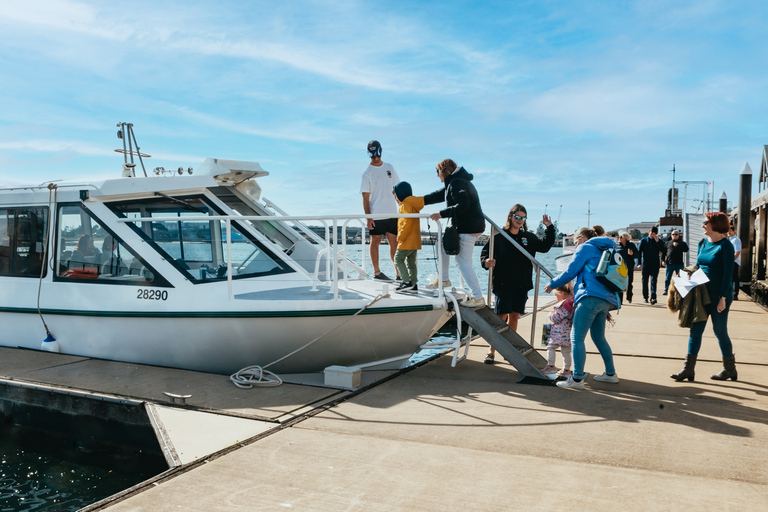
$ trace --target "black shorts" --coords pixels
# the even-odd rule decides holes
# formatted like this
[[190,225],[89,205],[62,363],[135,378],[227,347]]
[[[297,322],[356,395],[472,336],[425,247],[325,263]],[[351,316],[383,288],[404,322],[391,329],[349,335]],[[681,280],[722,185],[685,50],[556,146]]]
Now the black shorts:
[[520,289],[498,289],[493,291],[496,298],[494,310],[495,313],[501,315],[512,313],[524,314],[529,291]]
[[397,235],[397,218],[392,218],[390,219],[378,219],[374,220],[374,228],[368,232],[371,235],[383,235],[389,233]]

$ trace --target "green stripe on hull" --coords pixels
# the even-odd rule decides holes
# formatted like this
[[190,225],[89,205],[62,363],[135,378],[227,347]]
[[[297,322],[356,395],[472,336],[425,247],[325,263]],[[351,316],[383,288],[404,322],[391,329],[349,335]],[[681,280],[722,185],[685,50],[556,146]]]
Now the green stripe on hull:
[[[224,312],[123,312],[101,311],[83,311],[48,309],[42,309],[41,314],[48,315],[103,317],[180,318],[271,318],[304,317],[350,316],[358,313],[359,309],[299,311],[272,311],[266,312],[262,311]],[[422,306],[379,308],[362,311],[361,315],[377,314],[406,313],[424,311],[430,311],[435,308],[429,304]],[[5,308],[0,308],[0,313],[38,314],[37,309],[29,308]]]

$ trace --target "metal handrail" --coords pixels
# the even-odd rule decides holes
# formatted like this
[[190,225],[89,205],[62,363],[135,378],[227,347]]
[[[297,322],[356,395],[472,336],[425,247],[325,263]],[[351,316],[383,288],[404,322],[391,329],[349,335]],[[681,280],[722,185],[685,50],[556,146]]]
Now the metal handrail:
[[[529,253],[492,220],[486,215],[484,215],[486,221],[492,226],[490,235],[489,248],[489,256],[492,260],[494,256],[494,240],[496,232],[500,234],[525,256],[530,260],[533,265],[536,272],[536,277],[534,289],[534,298],[532,315],[530,344],[533,348],[535,340],[536,319],[538,308],[538,301],[541,270],[552,280],[556,276],[548,270],[545,266]],[[492,280],[493,274],[493,267],[489,269],[488,286],[488,297],[486,302],[490,307],[491,301]]]
[[[326,274],[327,282],[334,294],[334,299],[338,300],[339,263],[338,258],[338,220],[348,220],[373,219],[380,218],[381,214],[365,214],[361,215],[311,216],[243,216],[234,217],[227,215],[205,215],[184,217],[183,221],[225,221],[227,251],[228,255],[227,259],[229,298],[233,300],[232,280],[231,221],[256,221],[260,222],[275,221],[283,222],[288,221],[319,221],[324,224],[326,236],[326,247],[318,252],[316,264],[316,271],[313,277],[313,286],[318,281],[319,263],[322,257],[326,257]],[[155,222],[178,222],[180,217],[142,217],[117,219],[119,223]],[[430,214],[393,214],[391,218],[430,218]],[[442,251],[438,251],[438,282],[443,282],[442,269]],[[437,221],[437,245],[442,246],[442,230],[440,221]],[[333,220],[333,238],[332,242],[326,221]],[[342,237],[344,247],[342,253],[346,259],[346,237]],[[438,296],[444,296],[442,287],[437,287]],[[334,261],[333,267],[334,271],[330,272],[330,261],[332,256]],[[345,266],[341,266],[343,275],[349,271]],[[346,222],[341,229],[346,229]]]

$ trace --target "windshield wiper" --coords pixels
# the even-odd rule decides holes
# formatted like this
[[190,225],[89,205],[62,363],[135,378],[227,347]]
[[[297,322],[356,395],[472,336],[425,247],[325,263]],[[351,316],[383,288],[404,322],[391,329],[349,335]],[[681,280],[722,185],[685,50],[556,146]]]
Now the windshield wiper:
[[190,209],[206,214],[210,213],[207,210],[194,206],[187,201],[175,198],[159,192],[155,192],[156,195],[167,199],[175,203],[183,205]]

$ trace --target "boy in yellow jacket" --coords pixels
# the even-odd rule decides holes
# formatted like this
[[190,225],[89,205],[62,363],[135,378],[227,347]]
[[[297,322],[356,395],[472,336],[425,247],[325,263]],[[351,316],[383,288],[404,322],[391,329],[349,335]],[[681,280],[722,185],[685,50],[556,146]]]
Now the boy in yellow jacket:
[[[398,218],[397,240],[398,244],[394,259],[398,272],[402,279],[402,283],[395,291],[401,293],[418,293],[417,252],[421,247],[420,219],[414,218]],[[411,214],[418,213],[424,208],[424,198],[412,196],[412,186],[408,182],[402,181],[393,186],[393,192],[399,205],[399,214]]]

